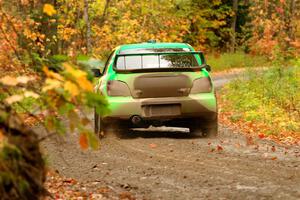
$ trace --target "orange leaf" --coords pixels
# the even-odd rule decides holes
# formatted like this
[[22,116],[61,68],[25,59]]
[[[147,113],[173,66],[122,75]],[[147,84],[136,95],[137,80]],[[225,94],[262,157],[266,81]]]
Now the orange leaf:
[[2,146],[5,138],[4,135],[0,129],[0,150]]
[[223,149],[224,148],[220,145],[217,145],[217,149],[218,151],[222,151]]
[[261,139],[265,138],[265,135],[262,133],[261,133],[257,136]]
[[83,150],[87,149],[88,147],[88,142],[87,135],[85,133],[81,133],[80,136],[79,140],[80,146]]
[[273,151],[271,152],[275,152],[276,150],[275,146],[272,146],[271,150]]
[[73,185],[77,183],[78,182],[74,179],[70,178],[71,179],[67,179],[63,180],[64,183],[68,183],[73,184]]
[[246,144],[247,146],[254,145],[255,144],[253,139],[254,138],[250,136],[246,136]]
[[272,157],[271,160],[277,160],[277,157]]
[[238,148],[242,147],[241,146],[241,144],[239,142],[234,145]]
[[150,148],[156,148],[157,146],[157,145],[152,143],[152,144],[149,145]]

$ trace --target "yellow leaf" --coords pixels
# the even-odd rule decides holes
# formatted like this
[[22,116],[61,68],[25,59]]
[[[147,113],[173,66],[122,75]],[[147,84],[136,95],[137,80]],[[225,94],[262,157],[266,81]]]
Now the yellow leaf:
[[42,89],[43,92],[47,92],[46,91],[61,87],[61,82],[59,80],[47,78],[45,82],[45,85]]
[[49,16],[51,16],[57,13],[57,12],[53,6],[54,5],[49,4],[45,4],[43,8],[43,12]]
[[66,63],[63,65],[65,68],[66,72],[70,73],[73,77],[78,78],[82,77],[86,77],[87,73],[81,70],[75,69],[70,65]]
[[48,68],[44,66],[43,69],[43,70],[47,77],[56,79],[62,81],[63,81],[63,77],[59,74],[49,70]]
[[2,78],[1,77],[0,81],[2,84],[10,86],[16,86],[18,83],[17,79],[14,77],[8,76],[6,76]]
[[4,100],[9,104],[13,104],[13,103],[21,101],[24,97],[23,95],[13,95],[8,97]]
[[91,82],[85,77],[87,77],[87,73],[81,70],[77,69],[76,69],[70,65],[66,63],[64,65],[66,72],[67,72],[73,76],[76,80],[77,84],[83,89],[87,91],[93,91],[93,86]]
[[77,79],[78,86],[79,84],[81,88],[87,91],[91,91],[89,92],[93,91],[93,87],[92,83],[88,80],[87,81],[86,77],[81,77]]
[[67,81],[64,85],[64,89],[70,93],[73,97],[78,95],[79,94],[79,90],[77,86],[73,83],[71,81]]

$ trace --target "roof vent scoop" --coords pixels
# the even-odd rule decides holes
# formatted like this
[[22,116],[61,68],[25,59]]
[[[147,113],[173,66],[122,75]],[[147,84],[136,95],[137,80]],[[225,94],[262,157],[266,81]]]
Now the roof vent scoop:
[[150,39],[152,40],[148,40],[147,43],[156,43],[156,40],[154,39]]

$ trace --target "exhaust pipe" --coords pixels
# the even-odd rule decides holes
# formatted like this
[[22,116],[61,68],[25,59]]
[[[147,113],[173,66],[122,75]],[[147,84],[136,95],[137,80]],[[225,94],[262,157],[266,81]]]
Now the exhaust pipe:
[[131,121],[134,125],[138,125],[142,124],[143,119],[139,116],[137,115],[135,115],[131,117]]

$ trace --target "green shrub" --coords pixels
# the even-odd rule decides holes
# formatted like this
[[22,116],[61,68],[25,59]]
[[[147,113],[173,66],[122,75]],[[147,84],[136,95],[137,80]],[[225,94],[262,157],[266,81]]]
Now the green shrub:
[[238,52],[234,53],[225,53],[218,56],[210,55],[207,56],[207,63],[211,65],[213,71],[217,71],[228,70],[234,68],[243,68],[262,67],[269,66],[270,64],[266,57],[260,56],[253,56],[246,54],[242,52]]
[[[270,133],[275,134],[281,131],[289,131],[300,132],[300,67],[300,63],[294,67],[281,67],[271,68],[266,71],[249,71],[247,75],[247,79],[236,80],[227,85],[223,90],[223,99],[230,107],[230,109],[234,111],[236,116],[243,115],[245,121],[258,121],[264,123],[270,127]],[[236,117],[231,117],[232,121],[236,121]]]

